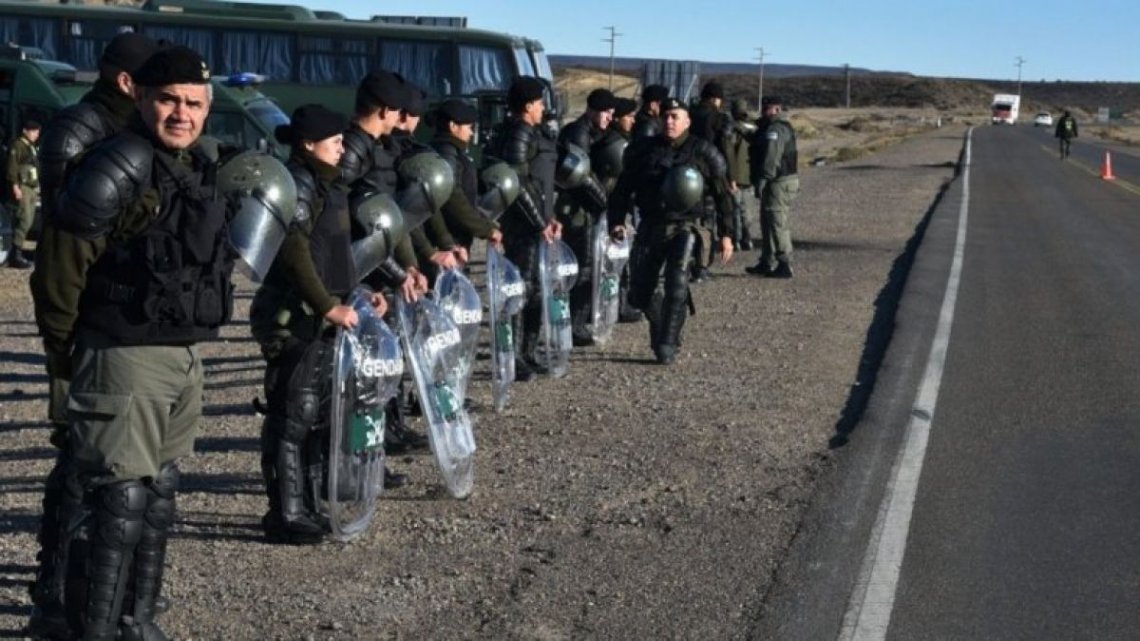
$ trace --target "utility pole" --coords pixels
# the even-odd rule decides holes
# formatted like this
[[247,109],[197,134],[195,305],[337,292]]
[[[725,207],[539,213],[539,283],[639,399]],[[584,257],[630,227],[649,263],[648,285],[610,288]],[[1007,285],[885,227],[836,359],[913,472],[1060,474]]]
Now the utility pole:
[[844,65],[845,75],[845,108],[850,109],[851,105],[851,75],[849,63]]
[[758,52],[757,59],[759,64],[758,97],[757,106],[758,112],[762,112],[763,85],[764,73],[764,62],[765,50],[761,47],[757,47],[753,49]]
[[1022,92],[1021,90],[1022,80],[1022,67],[1026,60],[1020,56],[1017,55],[1015,65],[1018,69],[1017,84],[1017,95],[1020,96]]
[[609,90],[613,91],[613,86],[615,66],[615,46],[616,38],[624,35],[624,34],[616,32],[616,27],[612,26],[603,27],[603,29],[609,30],[610,34],[609,38],[603,38],[602,41],[610,43],[610,60],[609,83]]

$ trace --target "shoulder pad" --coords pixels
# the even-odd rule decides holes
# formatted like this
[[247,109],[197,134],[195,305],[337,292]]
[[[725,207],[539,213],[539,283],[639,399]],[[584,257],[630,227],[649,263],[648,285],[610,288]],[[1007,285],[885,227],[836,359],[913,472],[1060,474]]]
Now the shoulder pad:
[[115,133],[114,124],[108,121],[96,106],[86,103],[79,103],[60,110],[45,128],[39,146],[41,185],[45,194],[52,194],[60,188],[69,165],[93,146]]
[[702,139],[696,139],[694,151],[713,175],[718,175],[722,176],[727,175],[727,163],[722,153],[709,141]]
[[297,210],[293,220],[298,223],[304,223],[312,219],[313,204],[317,189],[317,184],[311,171],[304,167],[290,162],[287,166],[295,182],[297,193]]
[[367,160],[370,156],[374,143],[364,131],[354,127],[344,133],[343,138],[344,151],[339,164],[342,180],[346,185],[354,182],[368,170]]
[[110,231],[120,211],[150,184],[155,149],[149,142],[134,133],[124,132],[113,137],[98,146],[86,156],[75,172],[71,174],[57,202],[53,218],[60,227],[82,238],[91,239],[101,237]]

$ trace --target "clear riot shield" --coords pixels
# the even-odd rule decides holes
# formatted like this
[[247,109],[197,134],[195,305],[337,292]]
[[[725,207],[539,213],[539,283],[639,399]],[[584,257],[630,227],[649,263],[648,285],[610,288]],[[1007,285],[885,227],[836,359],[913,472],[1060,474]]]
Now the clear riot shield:
[[572,250],[564,241],[555,239],[553,243],[540,242],[539,255],[539,278],[542,289],[543,314],[538,346],[535,357],[539,365],[553,378],[561,378],[568,372],[569,356],[573,346],[569,299],[571,289],[578,279],[578,263]]
[[461,356],[455,392],[461,404],[466,397],[466,392],[475,363],[480,327],[482,319],[482,303],[477,290],[471,282],[460,270],[444,270],[436,281],[434,291],[435,299],[441,308],[451,316],[459,331],[461,339]]
[[333,537],[343,541],[353,538],[366,529],[374,515],[376,500],[383,486],[384,458],[385,405],[396,393],[404,368],[399,339],[375,311],[370,302],[372,291],[362,286],[356,289],[349,301],[359,315],[359,324],[352,330],[338,329],[334,344],[332,392],[329,416],[328,453],[323,474],[313,475],[313,482],[322,484],[323,491],[313,492],[324,499],[320,505]]
[[595,343],[600,346],[605,346],[611,338],[614,325],[618,322],[620,307],[620,285],[621,273],[630,257],[631,243],[628,237],[616,242],[610,235],[607,216],[602,214],[594,227],[592,240],[594,248],[592,294],[592,320],[590,331]]
[[487,252],[487,278],[489,317],[489,324],[491,331],[492,388],[495,411],[499,412],[504,409],[509,398],[510,388],[515,379],[516,342],[513,333],[512,318],[521,311],[525,304],[526,286],[517,267],[496,248],[489,245]]
[[397,310],[405,353],[413,375],[428,429],[430,445],[449,492],[456,498],[466,498],[473,491],[475,443],[471,421],[456,390],[462,357],[462,341],[459,329],[448,314],[433,301],[423,296],[414,303],[409,303],[397,296]]

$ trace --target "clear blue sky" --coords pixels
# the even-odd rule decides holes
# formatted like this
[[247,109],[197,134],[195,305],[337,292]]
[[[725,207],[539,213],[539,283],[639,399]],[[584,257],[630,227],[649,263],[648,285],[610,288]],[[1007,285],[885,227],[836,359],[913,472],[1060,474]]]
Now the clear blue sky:
[[550,53],[609,55],[605,26],[614,25],[622,35],[617,39],[616,54],[622,56],[727,62],[750,62],[756,54],[755,47],[765,48],[765,61],[773,63],[853,66],[934,76],[1016,79],[1016,57],[1023,57],[1022,77],[1026,80],[1095,80],[1140,81],[1140,56],[1135,49],[1140,27],[1140,0],[1102,0],[1095,2],[1044,0],[943,0],[935,3],[924,0],[750,0],[570,0],[557,3],[545,0],[270,0],[338,11],[351,18],[366,18],[374,14],[467,16],[469,26],[537,38]]

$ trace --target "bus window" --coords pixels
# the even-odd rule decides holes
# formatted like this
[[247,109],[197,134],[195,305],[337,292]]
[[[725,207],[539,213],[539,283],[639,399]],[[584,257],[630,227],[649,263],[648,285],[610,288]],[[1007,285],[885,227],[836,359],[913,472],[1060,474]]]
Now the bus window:
[[531,60],[529,52],[524,47],[514,47],[514,58],[519,71],[519,75],[528,76],[539,76]]
[[249,71],[265,75],[272,79],[283,80],[291,80],[293,64],[293,50],[291,37],[285,34],[260,31],[256,32],[239,32],[224,32],[221,39],[222,58],[225,62],[224,68],[212,69],[213,73],[224,75]]
[[214,29],[194,28],[183,26],[166,26],[143,24],[143,34],[157,40],[165,40],[171,43],[190,47],[202,55],[210,69],[219,68],[215,59],[214,36]]
[[382,40],[380,60],[379,67],[398,73],[432,95],[447,95],[451,93],[450,79],[452,75],[447,43],[439,42],[400,40]]
[[299,41],[300,82],[304,84],[323,84],[356,85],[369,71],[369,50],[368,41],[359,39],[309,36],[300,36]]
[[96,69],[103,50],[110,40],[120,33],[134,30],[131,26],[103,20],[68,20],[67,25],[69,37],[65,42],[69,50],[67,58],[75,67],[83,69]]
[[35,46],[42,50],[48,59],[60,59],[57,39],[57,21],[49,18],[25,18],[0,16],[0,43],[15,43]]
[[459,94],[468,95],[483,91],[507,91],[514,76],[509,53],[507,49],[472,45],[459,45],[460,79]]
[[553,83],[554,79],[554,75],[548,59],[542,48],[532,50],[533,58],[533,62],[536,68],[537,73],[536,75]]

